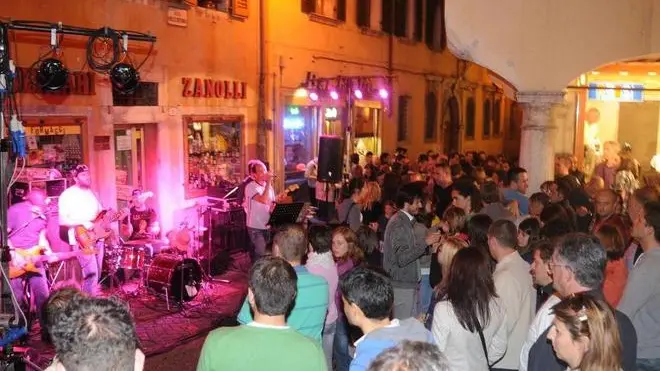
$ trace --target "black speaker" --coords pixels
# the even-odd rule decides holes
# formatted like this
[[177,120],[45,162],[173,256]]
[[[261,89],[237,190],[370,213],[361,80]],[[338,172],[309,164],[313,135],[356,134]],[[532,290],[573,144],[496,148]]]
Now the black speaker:
[[317,178],[319,181],[333,183],[338,183],[342,181],[343,173],[343,161],[342,138],[338,136],[321,136],[319,146],[318,167]]

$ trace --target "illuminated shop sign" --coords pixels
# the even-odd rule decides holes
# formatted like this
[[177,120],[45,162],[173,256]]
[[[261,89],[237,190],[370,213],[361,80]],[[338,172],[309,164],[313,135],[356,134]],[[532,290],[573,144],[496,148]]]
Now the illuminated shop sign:
[[612,101],[635,102],[640,102],[644,100],[644,84],[622,83],[613,83],[603,82],[601,83],[589,83],[588,96],[588,100]]

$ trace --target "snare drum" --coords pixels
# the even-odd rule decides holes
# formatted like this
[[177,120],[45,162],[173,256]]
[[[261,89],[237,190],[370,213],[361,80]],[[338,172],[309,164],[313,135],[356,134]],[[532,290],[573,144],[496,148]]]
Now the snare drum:
[[193,300],[201,288],[202,276],[201,268],[196,260],[192,259],[185,259],[178,255],[166,254],[161,253],[154,258],[151,264],[147,269],[146,282],[147,287],[154,290],[159,293],[166,294],[180,301],[188,301]]
[[121,255],[119,267],[126,269],[132,269],[139,270],[143,268],[145,263],[145,257],[146,255],[145,248],[140,246],[124,246],[122,250]]

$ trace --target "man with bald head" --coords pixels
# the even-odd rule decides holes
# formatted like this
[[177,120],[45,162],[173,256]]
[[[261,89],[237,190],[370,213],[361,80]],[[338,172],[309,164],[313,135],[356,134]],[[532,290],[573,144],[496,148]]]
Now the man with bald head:
[[605,224],[613,225],[621,231],[625,232],[623,236],[626,247],[630,240],[630,231],[629,224],[621,213],[621,209],[622,207],[619,195],[614,191],[610,189],[604,189],[599,191],[595,195],[594,202],[596,217],[595,217],[593,226],[590,231],[591,233],[595,233]]
[[[28,249],[38,246],[42,248],[42,254],[48,255],[52,253],[46,235],[47,218],[46,213],[47,197],[44,191],[38,189],[34,189],[26,195],[23,202],[15,204],[9,208],[7,220],[9,234],[8,243],[11,250],[11,266],[15,268],[23,268],[28,261],[19,252],[23,249]],[[43,265],[37,267],[38,272],[28,272],[18,277],[11,279],[11,286],[18,302],[23,303],[24,290],[23,281],[29,281],[35,303],[38,313],[41,313],[41,308],[48,298],[49,292]]]

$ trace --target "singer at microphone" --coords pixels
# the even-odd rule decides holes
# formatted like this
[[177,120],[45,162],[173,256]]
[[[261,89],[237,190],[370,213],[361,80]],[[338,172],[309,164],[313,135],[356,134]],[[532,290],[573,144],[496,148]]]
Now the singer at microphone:
[[246,180],[243,203],[247,219],[246,224],[251,243],[250,253],[253,261],[254,261],[266,253],[266,246],[270,239],[269,227],[267,225],[270,218],[271,206],[275,200],[275,194],[272,183],[275,176],[267,170],[266,165],[260,160],[252,159],[248,164],[248,171],[249,179]]

